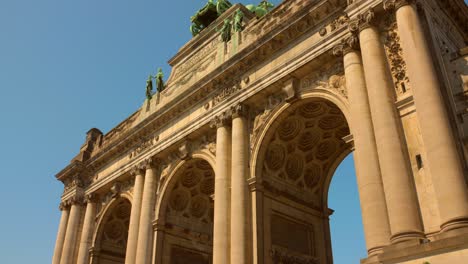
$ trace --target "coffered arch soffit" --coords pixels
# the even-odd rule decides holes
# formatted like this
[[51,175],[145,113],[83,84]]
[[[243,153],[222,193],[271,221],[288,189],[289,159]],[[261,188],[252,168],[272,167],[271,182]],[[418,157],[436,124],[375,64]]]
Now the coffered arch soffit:
[[[192,154],[190,159],[186,160],[179,160],[173,164],[168,165],[163,171],[161,181],[161,185],[159,189],[159,194],[156,202],[155,211],[155,218],[159,221],[165,221],[166,211],[170,203],[171,197],[175,187],[181,181],[184,174],[189,167],[193,166],[197,167],[198,163],[203,163],[204,168],[201,170],[208,171],[212,171],[213,181],[214,184],[214,179],[215,157],[210,153],[206,153],[209,151],[197,151]],[[168,170],[165,173],[164,170]]]
[[318,201],[317,207],[326,208],[328,200],[328,191],[332,176],[340,163],[351,151],[351,147],[341,139],[350,134],[349,128],[350,120],[349,108],[347,102],[338,96],[324,91],[313,91],[306,93],[300,94],[297,99],[290,103],[282,103],[275,109],[266,122],[253,148],[251,159],[251,175],[259,181],[269,178],[274,178],[279,181],[288,182],[290,186],[295,187],[309,193],[314,193],[304,200]]

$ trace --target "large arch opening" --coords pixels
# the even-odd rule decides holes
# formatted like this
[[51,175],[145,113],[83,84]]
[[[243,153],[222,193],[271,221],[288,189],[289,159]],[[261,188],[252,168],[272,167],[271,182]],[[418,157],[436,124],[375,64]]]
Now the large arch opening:
[[323,99],[314,98],[299,101],[282,110],[269,125],[260,144],[256,162],[255,175],[257,181],[261,181],[265,190],[261,193],[255,193],[256,213],[257,239],[264,245],[263,250],[259,256],[259,261],[263,263],[274,264],[293,262],[301,263],[332,264],[333,260],[329,219],[333,212],[328,206],[328,193],[331,180],[336,168],[353,149],[345,140],[350,133],[349,127],[344,114],[335,104]]
[[107,210],[101,221],[97,231],[96,241],[94,245],[93,254],[97,260],[95,263],[104,264],[125,264],[125,259],[129,226],[131,207],[130,201],[122,197],[112,202],[112,203]]
[[212,262],[214,202],[213,203],[214,185],[214,171],[211,165],[206,161],[198,158],[184,162],[180,167],[176,169],[175,173],[169,180],[160,208],[161,212],[159,216],[164,221],[164,235],[162,239],[162,250],[161,263],[166,264],[209,264]]

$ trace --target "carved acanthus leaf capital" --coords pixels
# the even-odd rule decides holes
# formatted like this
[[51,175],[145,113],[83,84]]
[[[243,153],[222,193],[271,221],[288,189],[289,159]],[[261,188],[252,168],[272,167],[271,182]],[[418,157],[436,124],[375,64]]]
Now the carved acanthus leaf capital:
[[357,35],[356,34],[352,34],[352,35],[344,39],[338,44],[333,48],[333,54],[338,57],[344,56],[345,55],[350,52],[359,50],[359,39]]
[[358,25],[359,31],[361,31],[365,29],[375,25],[376,23],[376,18],[375,13],[373,9],[370,9],[365,12],[359,15],[358,18],[359,23]]
[[69,204],[72,205],[84,205],[85,203],[84,197],[80,196],[75,196],[71,198],[68,201]]
[[242,117],[247,117],[249,108],[248,105],[247,105],[240,103],[231,107],[230,111],[233,119],[235,118]]
[[222,127],[227,126],[229,125],[230,117],[227,112],[220,113],[222,114],[216,116],[211,120],[210,125],[211,128],[218,128]]
[[70,205],[69,201],[63,201],[65,202],[61,202],[59,206],[59,209],[60,211],[69,210],[70,206]]
[[86,195],[86,199],[85,197],[87,203],[96,203],[98,202],[100,197],[99,196],[99,195],[95,193],[93,193]]
[[384,9],[388,11],[396,11],[401,7],[412,4],[415,1],[413,0],[385,0],[384,3]]
[[143,169],[146,170],[151,168],[155,168],[161,163],[159,159],[152,157],[146,159],[142,162],[141,162],[139,166]]
[[131,177],[135,177],[139,175],[143,175],[144,173],[144,167],[140,164],[135,166],[130,170]]

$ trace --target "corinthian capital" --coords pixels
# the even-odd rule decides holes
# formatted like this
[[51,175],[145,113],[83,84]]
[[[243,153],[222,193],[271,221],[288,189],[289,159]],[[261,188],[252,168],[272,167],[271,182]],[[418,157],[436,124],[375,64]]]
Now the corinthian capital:
[[233,106],[232,106],[230,110],[231,110],[232,118],[245,117],[247,116],[248,112],[248,106],[244,104],[240,103]]
[[345,55],[350,52],[359,50],[359,39],[357,35],[354,34],[344,39],[338,44],[333,48],[333,54],[338,57],[344,56]]
[[375,13],[373,9],[369,9],[369,10],[364,13],[363,13],[358,16],[359,22],[359,30],[361,30],[365,29],[374,25],[376,21],[375,22],[376,18]]
[[211,120],[210,125],[211,128],[218,128],[226,126],[230,125],[229,124],[230,118],[227,112],[224,112],[219,115],[216,116]]
[[388,11],[395,11],[399,9],[399,8],[403,6],[412,4],[415,1],[413,0],[385,0],[384,3],[384,9]]

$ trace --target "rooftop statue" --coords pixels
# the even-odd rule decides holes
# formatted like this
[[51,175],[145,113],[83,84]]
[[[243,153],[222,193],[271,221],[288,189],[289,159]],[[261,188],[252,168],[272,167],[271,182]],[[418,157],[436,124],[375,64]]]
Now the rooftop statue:
[[233,27],[235,32],[239,32],[243,30],[244,29],[243,22],[244,14],[240,9],[238,10],[237,10],[234,16]]
[[228,42],[231,38],[231,31],[232,25],[230,19],[225,19],[222,27],[219,31],[221,32],[221,37],[223,42]]
[[149,75],[146,83],[146,98],[149,100],[153,99],[152,98],[153,85],[152,82],[153,76],[151,75]]
[[274,8],[274,4],[273,4],[266,0],[262,0],[258,6],[257,6],[251,4],[246,6],[246,8],[257,16],[257,18],[261,18]]
[[232,4],[227,0],[218,0],[217,5],[216,3],[217,13],[219,17],[222,14],[232,6]]
[[223,13],[233,5],[227,0],[218,0],[215,4],[214,0],[208,0],[204,7],[199,10],[195,15],[191,17],[191,23],[190,30],[193,36],[198,35],[202,30],[210,25],[214,21]]
[[158,68],[158,71],[155,77],[156,81],[156,88],[158,92],[162,92],[164,90],[165,86],[164,81],[163,82],[164,75],[161,68]]

